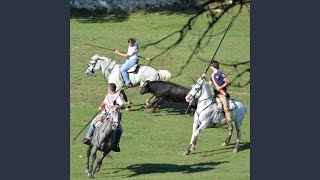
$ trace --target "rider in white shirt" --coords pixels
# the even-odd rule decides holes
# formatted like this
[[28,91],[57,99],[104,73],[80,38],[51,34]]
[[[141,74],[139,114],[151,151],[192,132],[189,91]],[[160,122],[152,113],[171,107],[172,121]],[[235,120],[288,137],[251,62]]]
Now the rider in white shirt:
[[125,88],[133,87],[132,86],[132,84],[129,78],[129,74],[127,71],[136,64],[138,63],[138,58],[139,48],[134,38],[129,38],[128,41],[128,52],[126,53],[121,52],[117,50],[115,50],[115,54],[117,54],[119,55],[127,58],[125,63],[122,66],[120,70],[125,82]]

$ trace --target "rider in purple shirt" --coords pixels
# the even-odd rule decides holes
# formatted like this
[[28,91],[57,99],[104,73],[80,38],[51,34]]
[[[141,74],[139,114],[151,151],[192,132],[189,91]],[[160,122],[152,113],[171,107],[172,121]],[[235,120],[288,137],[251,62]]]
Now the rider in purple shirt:
[[[222,72],[218,70],[215,74],[212,74],[211,78],[210,76],[210,81],[213,82],[213,79],[217,84],[217,85],[221,87],[225,82],[224,80],[226,77],[226,75]],[[219,94],[222,92],[218,91],[217,90],[216,85],[215,87],[214,85],[213,90]],[[227,92],[227,88],[226,86],[221,89],[222,90],[226,93]]]
[[[226,88],[229,84],[230,83],[228,79],[224,73],[219,70],[219,65],[218,61],[212,59],[210,67],[213,72],[210,79],[209,83],[210,85],[214,85],[214,91],[222,102],[224,111],[226,116],[228,126],[228,130],[231,131],[233,130],[231,114],[230,114],[227,103],[227,88]],[[203,74],[202,77],[205,78],[205,74]]]

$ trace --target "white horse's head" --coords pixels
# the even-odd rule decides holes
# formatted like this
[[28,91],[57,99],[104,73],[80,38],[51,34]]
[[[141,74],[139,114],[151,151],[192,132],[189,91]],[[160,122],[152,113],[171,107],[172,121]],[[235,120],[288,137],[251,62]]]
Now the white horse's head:
[[199,78],[192,87],[190,91],[186,97],[185,98],[187,102],[190,102],[194,100],[198,100],[200,97],[202,93],[203,95],[203,86],[205,82],[204,81],[202,78]]
[[97,69],[98,71],[101,67],[101,63],[99,61],[99,57],[97,54],[93,56],[88,64],[88,67],[85,73],[87,77],[88,76],[92,76]]

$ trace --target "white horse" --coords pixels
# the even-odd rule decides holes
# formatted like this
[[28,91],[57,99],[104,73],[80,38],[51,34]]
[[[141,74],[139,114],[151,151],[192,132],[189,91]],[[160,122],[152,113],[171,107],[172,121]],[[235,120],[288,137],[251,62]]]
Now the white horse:
[[[114,83],[122,96],[125,102],[125,104],[129,104],[129,102],[125,93],[123,90],[124,81],[121,75],[120,70],[122,64],[116,64],[116,62],[106,57],[102,57],[96,54],[91,59],[88,65],[88,67],[85,73],[88,76],[92,76],[96,70],[102,69],[101,70],[103,75],[109,84],[110,83]],[[163,81],[167,81],[171,78],[171,74],[169,71],[165,70],[156,70],[155,68],[148,66],[141,66],[137,68],[136,72],[129,73],[129,78],[134,87],[140,85],[141,88],[142,86],[146,80],[152,81],[156,81],[160,80]],[[145,103],[149,103],[151,99],[151,98],[155,96],[153,95],[145,101],[147,102]]]
[[[186,150],[183,155],[188,155],[191,151],[195,149],[196,140],[198,135],[203,129],[208,128],[218,128],[227,125],[225,114],[223,112],[219,117],[219,113],[218,105],[213,97],[209,86],[203,79],[199,78],[196,83],[193,85],[191,90],[185,98],[188,103],[194,100],[198,100],[197,108],[194,114],[193,132],[191,137],[190,144]],[[241,131],[240,126],[241,128],[242,121],[247,111],[246,107],[236,100],[232,99],[235,109],[230,111],[232,120],[234,121],[237,132],[237,137],[236,144],[233,150],[234,153],[239,151],[239,145],[241,137]],[[232,131],[229,131],[228,137],[222,145],[225,146],[229,144],[231,139]]]

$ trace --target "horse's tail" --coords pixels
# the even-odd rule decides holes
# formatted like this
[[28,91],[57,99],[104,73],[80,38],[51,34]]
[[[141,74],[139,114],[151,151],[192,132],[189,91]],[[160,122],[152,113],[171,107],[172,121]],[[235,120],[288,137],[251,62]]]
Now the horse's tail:
[[158,70],[159,76],[159,80],[162,81],[169,81],[169,80],[171,77],[171,73],[169,71],[165,70]]

